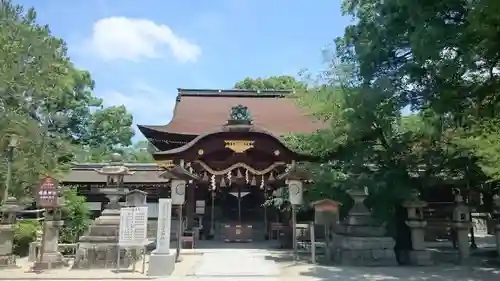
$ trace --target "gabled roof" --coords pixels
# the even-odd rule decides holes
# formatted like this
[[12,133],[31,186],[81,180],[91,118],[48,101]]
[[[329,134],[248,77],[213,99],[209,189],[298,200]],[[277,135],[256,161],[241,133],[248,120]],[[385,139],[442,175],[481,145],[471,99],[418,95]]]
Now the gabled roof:
[[320,121],[315,120],[296,104],[292,98],[286,98],[292,91],[259,91],[237,90],[215,90],[193,89],[178,89],[178,96],[172,120],[169,124],[162,126],[139,126],[144,135],[152,133],[150,132],[146,133],[144,128],[158,132],[191,135],[199,135],[212,130],[223,125],[227,122],[231,108],[236,105],[241,104],[248,107],[250,113],[253,119],[253,124],[266,130],[277,136],[285,135],[289,133],[312,133],[319,129],[324,127],[324,123]]

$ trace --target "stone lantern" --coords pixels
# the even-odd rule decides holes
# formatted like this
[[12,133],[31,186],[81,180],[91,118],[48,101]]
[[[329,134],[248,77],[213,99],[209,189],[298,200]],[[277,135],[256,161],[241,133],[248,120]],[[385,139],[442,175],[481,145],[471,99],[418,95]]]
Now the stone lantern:
[[458,193],[455,197],[455,206],[453,210],[453,220],[450,226],[456,231],[459,254],[461,261],[469,257],[470,253],[469,240],[469,231],[472,226],[470,219],[469,207],[465,205],[463,201],[463,197]]
[[423,210],[428,204],[424,201],[420,200],[418,191],[414,190],[411,194],[409,199],[403,202],[402,206],[407,209],[408,214],[408,218],[405,223],[410,228],[412,245],[412,249],[409,253],[409,262],[414,265],[429,265],[432,263],[431,252],[427,251],[426,252],[424,240],[425,236],[425,228],[427,225],[423,215]]
[[[96,172],[107,177],[107,185],[99,190],[109,199],[109,201],[102,213],[94,222],[86,235],[80,238],[80,247],[73,268],[101,268],[107,266],[106,262],[116,262],[118,257],[118,252],[119,248],[118,244],[120,220],[120,210],[119,199],[127,193],[127,190],[123,187],[124,177],[134,174],[125,166],[121,160],[121,155],[117,153],[113,153],[111,162],[100,169],[96,169]],[[131,261],[124,260],[119,263],[124,266],[128,266]],[[125,260],[125,254],[121,257]]]
[[124,177],[130,175],[134,174],[134,172],[129,171],[129,168],[123,165],[121,155],[117,153],[113,153],[112,158],[109,164],[104,166],[100,169],[96,169],[96,172],[102,175],[106,175],[107,182],[105,187],[100,189],[100,192],[108,198],[109,202],[105,207],[105,209],[102,214],[102,216],[109,215],[118,213],[119,217],[119,211],[121,207],[118,202],[120,198],[124,196],[127,192],[127,189],[123,187]]
[[13,197],[8,197],[0,208],[1,215],[0,226],[0,268],[11,267],[16,267],[15,258],[12,251],[13,249],[13,242],[16,219],[16,214],[23,209],[17,204],[17,200]]
[[354,203],[347,216],[339,225],[336,232],[333,236],[331,248],[334,262],[338,264],[347,265],[374,266],[390,266],[398,264],[394,252],[395,242],[393,238],[387,235],[385,224],[380,224],[372,219],[371,212],[364,203],[365,200],[368,196],[368,188],[355,188],[347,190],[347,194],[353,199]]
[[61,252],[59,252],[59,232],[64,223],[62,216],[62,208],[65,205],[64,198],[58,196],[56,202],[51,208],[45,208],[45,215],[44,228],[42,235],[40,253],[40,257],[34,264],[33,269],[37,271],[48,269],[55,269],[67,266],[68,264],[65,260]]

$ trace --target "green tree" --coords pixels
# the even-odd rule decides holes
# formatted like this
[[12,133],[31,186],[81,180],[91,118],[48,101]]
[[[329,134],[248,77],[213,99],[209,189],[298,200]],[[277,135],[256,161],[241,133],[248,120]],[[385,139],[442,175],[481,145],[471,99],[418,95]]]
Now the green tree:
[[[103,108],[101,100],[92,95],[94,83],[88,72],[76,69],[67,57],[65,44],[62,40],[51,35],[49,28],[36,23],[36,13],[34,9],[24,10],[22,6],[13,4],[10,0],[2,0],[0,4],[0,59],[3,63],[0,67],[0,154],[2,160],[8,158],[6,154],[9,137],[14,133],[21,138],[14,157],[12,182],[10,191],[17,196],[25,196],[30,188],[44,175],[49,174],[56,176],[66,170],[75,152],[81,149],[90,149],[97,145],[107,147],[130,145],[132,118],[123,107]],[[0,161],[0,181],[4,182],[6,173],[6,161]]]
[[62,213],[64,220],[64,224],[61,230],[61,240],[65,243],[74,243],[78,242],[79,238],[88,228],[91,222],[90,215],[90,211],[86,205],[86,200],[84,196],[79,196],[75,188],[64,188],[63,191],[63,196],[65,204],[62,209]]
[[[367,87],[379,86],[389,81],[393,87],[391,97],[403,101],[416,109],[423,110],[430,109],[442,118],[446,118],[462,135],[455,135],[456,143],[465,150],[472,149],[478,157],[484,172],[498,179],[500,168],[492,165],[498,157],[496,153],[500,144],[497,140],[498,132],[491,124],[497,124],[499,101],[499,36],[496,30],[500,22],[499,12],[500,4],[492,0],[464,1],[448,0],[436,2],[428,1],[383,1],[369,0],[365,1],[347,0],[343,2],[344,13],[356,18],[355,23],[347,27],[344,36],[336,39],[337,53],[342,61],[354,61],[358,67],[359,80]],[[475,138],[473,134],[479,134],[480,138]]]
[[256,90],[290,90],[294,89],[297,90],[301,90],[305,89],[306,85],[301,82],[297,80],[292,76],[287,76],[273,76],[266,78],[258,78],[254,79],[248,77],[238,82],[233,87],[237,89]]

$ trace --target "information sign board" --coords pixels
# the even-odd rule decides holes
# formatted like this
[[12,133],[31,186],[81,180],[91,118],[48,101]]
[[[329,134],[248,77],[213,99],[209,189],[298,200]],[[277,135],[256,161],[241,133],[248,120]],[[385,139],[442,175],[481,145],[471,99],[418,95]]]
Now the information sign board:
[[148,217],[147,215],[148,209],[147,205],[142,207],[129,207],[121,208],[120,213],[119,243],[120,246],[144,246],[147,242],[147,225]]

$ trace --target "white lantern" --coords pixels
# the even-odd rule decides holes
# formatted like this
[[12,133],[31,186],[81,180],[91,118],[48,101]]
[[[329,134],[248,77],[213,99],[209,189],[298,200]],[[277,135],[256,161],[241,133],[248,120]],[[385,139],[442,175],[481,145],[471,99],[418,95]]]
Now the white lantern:
[[303,200],[303,185],[302,181],[298,180],[288,180],[287,182],[289,194],[289,199],[290,203],[294,205],[298,205],[302,204]]
[[171,182],[171,194],[172,204],[175,205],[183,205],[185,200],[186,182],[185,180],[172,179]]

